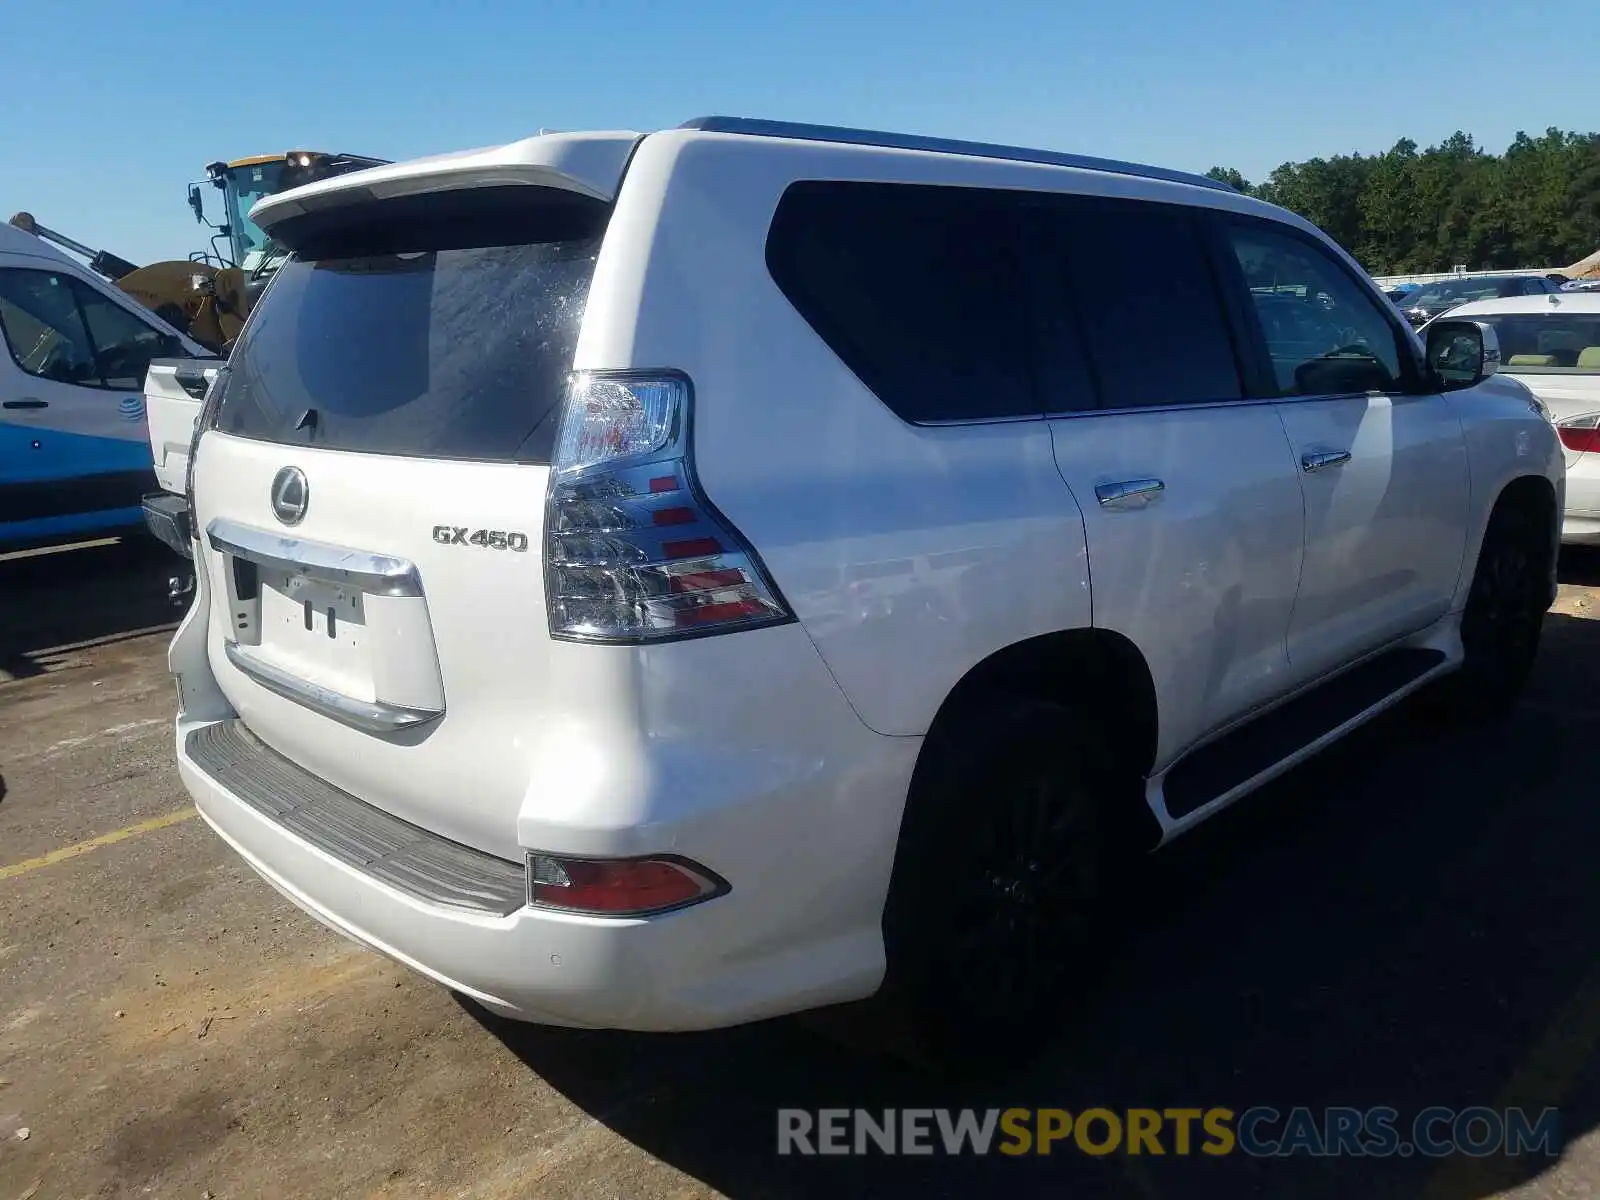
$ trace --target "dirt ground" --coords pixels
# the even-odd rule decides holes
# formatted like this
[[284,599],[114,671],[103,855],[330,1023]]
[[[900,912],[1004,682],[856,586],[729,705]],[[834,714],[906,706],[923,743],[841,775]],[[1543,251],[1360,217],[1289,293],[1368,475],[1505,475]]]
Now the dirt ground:
[[[1569,556],[1534,685],[1506,725],[1470,737],[1407,711],[1380,722],[1165,853],[1138,904],[1137,936],[1036,1067],[1013,1079],[959,1090],[837,1046],[788,1021],[680,1038],[578,1033],[505,1025],[310,921],[250,872],[193,815],[172,763],[164,552],[117,544],[0,562],[0,1197],[661,1197],[927,1194],[1370,1197],[1600,1197],[1600,871],[1600,806],[1593,778],[1600,712],[1600,556]],[[778,1106],[1090,1106],[1128,1106],[1518,1105],[1561,1108],[1566,1148],[1560,1160],[1334,1161],[1058,1156],[1020,1160],[780,1159],[774,1152]],[[1044,1039],[1045,1030],[995,1030],[993,1036]]]

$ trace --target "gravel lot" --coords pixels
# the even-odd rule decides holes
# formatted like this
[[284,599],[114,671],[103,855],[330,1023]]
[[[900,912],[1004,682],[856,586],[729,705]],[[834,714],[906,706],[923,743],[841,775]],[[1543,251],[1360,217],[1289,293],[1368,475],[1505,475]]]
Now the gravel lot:
[[[670,1197],[917,1193],[1166,1197],[1600,1196],[1600,870],[1600,809],[1593,777],[1600,711],[1600,557],[1570,555],[1534,686],[1506,725],[1470,737],[1405,711],[1381,722],[1164,854],[1142,894],[1136,937],[1075,1022],[1025,1076],[973,1089],[946,1088],[785,1021],[683,1038],[577,1033],[503,1025],[305,918],[236,860],[192,813],[172,765],[164,552],[134,542],[0,561],[0,1197]],[[1560,1161],[1091,1159],[1075,1152],[1022,1160],[780,1159],[774,1153],[778,1106],[1057,1106],[1075,1109],[1135,1106],[1560,1106],[1567,1147]],[[994,1036],[1043,1038],[1044,1030],[994,1030]]]

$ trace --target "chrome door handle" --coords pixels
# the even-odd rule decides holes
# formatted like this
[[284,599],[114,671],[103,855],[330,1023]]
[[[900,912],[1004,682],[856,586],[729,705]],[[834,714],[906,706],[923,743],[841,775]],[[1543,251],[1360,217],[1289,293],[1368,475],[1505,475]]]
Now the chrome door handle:
[[1331,451],[1325,452],[1308,453],[1302,456],[1302,465],[1304,470],[1309,473],[1344,464],[1351,460],[1352,454],[1348,451]]
[[1155,500],[1164,490],[1164,481],[1153,478],[1144,478],[1095,485],[1095,496],[1102,507],[1129,507],[1142,506]]

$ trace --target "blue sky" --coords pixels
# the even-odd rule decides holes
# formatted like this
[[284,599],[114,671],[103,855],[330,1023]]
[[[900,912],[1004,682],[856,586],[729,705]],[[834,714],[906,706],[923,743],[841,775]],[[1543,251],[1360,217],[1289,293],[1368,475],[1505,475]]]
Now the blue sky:
[[760,116],[1027,144],[1202,170],[1214,164],[1233,165],[1255,181],[1284,160],[1387,148],[1403,135],[1428,145],[1462,128],[1498,152],[1518,131],[1600,126],[1600,75],[1594,71],[1595,0],[1544,0],[1523,14],[1507,3],[1455,0],[1441,7],[1408,0],[1198,0],[834,2],[579,0],[560,3],[283,0],[256,5],[73,0],[71,21],[59,5],[9,5],[0,105],[0,216],[25,208],[49,226],[138,262],[187,255],[205,240],[185,205],[184,190],[210,160],[305,147],[400,158],[515,139],[541,128],[657,128],[708,113]]

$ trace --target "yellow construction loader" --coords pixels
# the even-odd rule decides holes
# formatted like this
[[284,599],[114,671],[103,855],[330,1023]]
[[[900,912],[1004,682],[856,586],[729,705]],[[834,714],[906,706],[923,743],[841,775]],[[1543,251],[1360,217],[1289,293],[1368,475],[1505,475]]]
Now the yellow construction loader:
[[189,184],[189,204],[197,219],[214,230],[211,252],[199,252],[187,260],[170,260],[139,266],[105,250],[96,250],[38,222],[29,212],[16,213],[9,223],[88,259],[89,266],[166,321],[217,354],[225,354],[239,333],[252,302],[279,259],[263,231],[248,220],[248,209],[261,197],[335,175],[383,164],[386,160],[347,154],[297,150],[208,164],[208,184],[222,192],[222,220],[208,218],[202,194],[204,183]]

